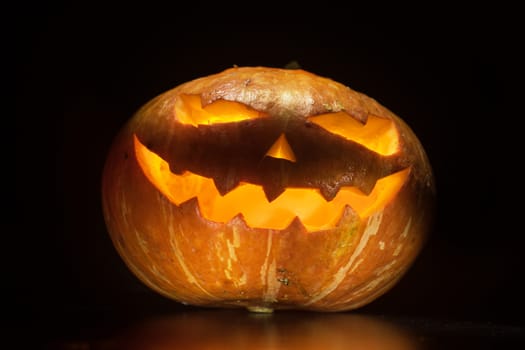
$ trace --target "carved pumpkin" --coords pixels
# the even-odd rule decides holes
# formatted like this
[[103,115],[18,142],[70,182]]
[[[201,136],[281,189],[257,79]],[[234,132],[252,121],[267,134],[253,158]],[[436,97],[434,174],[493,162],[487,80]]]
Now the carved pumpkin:
[[332,80],[305,71],[258,67],[238,67],[185,83],[156,97],[140,109],[118,135],[109,153],[103,175],[103,208],[108,229],[115,247],[133,273],[145,284],[163,295],[187,304],[226,307],[245,307],[255,312],[286,308],[333,311],[354,309],[370,302],[390,289],[408,269],[424,245],[433,214],[434,182],[428,159],[417,137],[401,119],[372,99]]

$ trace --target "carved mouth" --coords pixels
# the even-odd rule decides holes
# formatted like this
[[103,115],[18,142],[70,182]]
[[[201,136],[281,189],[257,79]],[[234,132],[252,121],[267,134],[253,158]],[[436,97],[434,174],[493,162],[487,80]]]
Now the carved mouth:
[[282,230],[286,228],[297,218],[308,231],[315,231],[333,229],[337,226],[346,208],[349,207],[362,218],[366,218],[373,213],[380,210],[394,198],[405,182],[410,171],[409,167],[377,180],[371,192],[367,195],[355,186],[341,186],[332,200],[326,200],[321,193],[319,188],[288,187],[277,197],[271,201],[266,198],[264,186],[241,181],[237,186],[226,193],[221,194],[216,187],[213,179],[186,171],[179,175],[172,172],[168,163],[141,143],[134,134],[135,153],[140,167],[150,182],[167,198],[177,206],[193,198],[197,199],[201,216],[213,222],[226,223],[240,215],[249,227]]

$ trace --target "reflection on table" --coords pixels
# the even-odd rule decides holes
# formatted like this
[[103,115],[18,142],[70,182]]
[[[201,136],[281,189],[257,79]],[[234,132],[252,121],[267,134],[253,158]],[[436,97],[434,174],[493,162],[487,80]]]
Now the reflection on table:
[[329,314],[298,312],[279,312],[272,314],[261,314],[249,313],[244,310],[199,310],[152,318],[134,324],[107,339],[101,339],[89,345],[89,349],[108,350],[125,349],[129,350],[194,349],[254,349],[299,349],[303,350],[360,349],[373,350],[377,349],[402,350],[417,349],[417,342],[408,330],[377,317],[345,313]]

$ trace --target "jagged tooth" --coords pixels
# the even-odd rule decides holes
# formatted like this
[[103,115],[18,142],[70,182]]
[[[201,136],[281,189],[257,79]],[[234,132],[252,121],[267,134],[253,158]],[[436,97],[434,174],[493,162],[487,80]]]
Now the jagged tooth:
[[240,179],[235,176],[231,175],[226,175],[228,176],[216,176],[213,180],[216,187],[220,194],[223,196],[235,188],[239,185]]
[[330,201],[334,199],[340,188],[340,185],[338,184],[322,183],[320,186],[320,192],[326,201]]
[[277,185],[264,186],[263,189],[266,196],[266,197],[270,203],[271,202],[281,195],[285,190],[285,187],[277,184]]
[[364,178],[362,182],[359,185],[359,189],[364,193],[367,195],[369,195],[375,186],[376,182],[376,179]]
[[307,232],[307,229],[298,217],[295,217],[290,224],[289,223],[288,229],[290,229],[294,232]]

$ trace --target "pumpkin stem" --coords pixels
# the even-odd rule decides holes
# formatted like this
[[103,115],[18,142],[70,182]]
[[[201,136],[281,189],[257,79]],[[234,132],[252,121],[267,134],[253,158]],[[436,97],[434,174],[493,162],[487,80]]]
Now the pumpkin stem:
[[286,69],[301,69],[301,67],[297,60],[293,60],[289,62],[283,67]]

